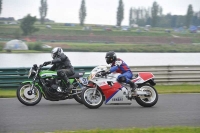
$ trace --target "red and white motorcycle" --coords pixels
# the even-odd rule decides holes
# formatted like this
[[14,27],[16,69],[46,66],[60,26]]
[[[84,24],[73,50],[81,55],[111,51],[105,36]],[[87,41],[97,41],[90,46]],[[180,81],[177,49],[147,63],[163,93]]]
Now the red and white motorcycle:
[[131,89],[129,84],[116,82],[117,77],[121,74],[117,73],[112,73],[106,76],[102,76],[101,73],[106,71],[108,67],[104,66],[96,66],[91,72],[88,78],[88,82],[87,86],[83,89],[81,96],[84,105],[90,109],[94,109],[98,108],[102,105],[105,100],[105,105],[130,105],[134,99],[135,99],[138,104],[144,107],[151,107],[155,105],[157,103],[158,99],[158,94],[156,90],[153,86],[155,85],[154,79],[154,75],[152,73],[148,72],[139,72],[132,81],[136,83],[138,86],[133,93],[132,91],[131,93]]

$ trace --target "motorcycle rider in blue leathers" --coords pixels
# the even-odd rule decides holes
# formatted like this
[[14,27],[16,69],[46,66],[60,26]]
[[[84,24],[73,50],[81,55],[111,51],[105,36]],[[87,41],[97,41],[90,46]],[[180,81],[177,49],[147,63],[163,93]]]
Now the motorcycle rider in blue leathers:
[[132,79],[133,75],[130,69],[126,63],[122,60],[119,57],[118,59],[114,51],[110,51],[108,52],[107,52],[105,57],[107,64],[111,64],[111,66],[110,70],[102,73],[103,76],[107,74],[109,74],[113,72],[122,73],[118,76],[117,81],[120,82],[124,82],[131,85],[129,86],[133,89],[130,91],[134,91],[136,89],[137,85],[129,79]]

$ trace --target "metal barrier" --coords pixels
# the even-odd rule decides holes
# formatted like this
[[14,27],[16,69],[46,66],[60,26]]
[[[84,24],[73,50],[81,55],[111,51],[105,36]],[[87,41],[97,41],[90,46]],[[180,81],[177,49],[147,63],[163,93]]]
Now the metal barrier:
[[[151,72],[154,74],[155,78],[155,82],[158,84],[200,84],[200,65],[183,65],[175,66],[132,66],[130,67],[133,73],[136,74],[138,73],[136,72]],[[18,86],[22,81],[32,80],[27,78],[28,73],[30,68],[28,67],[26,68],[0,68],[0,88],[14,88]],[[95,67],[93,66],[87,66],[83,67],[75,67],[75,71],[83,71],[87,72],[85,76],[87,76],[92,69]],[[48,68],[43,68],[46,69]]]
[[170,66],[143,66],[131,67],[132,72],[135,74],[138,72],[151,72],[154,74],[155,78],[155,82],[158,84],[200,84],[200,65],[172,65],[174,66],[168,65]]
[[[20,68],[0,68],[0,88],[15,88],[19,86],[21,82],[25,81],[29,81],[29,80],[31,81],[32,79],[28,79],[28,73],[30,69],[30,67],[22,67]],[[88,75],[90,71],[95,67],[93,66],[82,66],[84,67],[79,66],[74,68],[76,72],[83,71],[87,72],[86,73],[86,77]],[[43,68],[44,70],[49,68],[47,67]]]

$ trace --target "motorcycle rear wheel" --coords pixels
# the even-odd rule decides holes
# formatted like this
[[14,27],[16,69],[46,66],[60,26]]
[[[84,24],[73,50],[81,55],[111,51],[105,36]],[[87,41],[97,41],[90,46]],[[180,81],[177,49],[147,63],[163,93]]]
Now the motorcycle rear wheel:
[[16,93],[17,93],[17,97],[20,102],[25,105],[29,106],[33,106],[37,104],[41,101],[42,96],[41,92],[39,88],[35,86],[34,87],[33,91],[30,92],[31,84],[29,83],[25,83],[27,84],[23,84],[19,86]]
[[156,90],[153,86],[146,84],[144,85],[140,88],[142,91],[146,91],[150,93],[150,96],[146,97],[145,96],[143,97],[135,97],[136,102],[140,105],[144,107],[151,107],[155,105],[157,103],[158,99],[158,94]]
[[[87,107],[91,109],[96,109],[100,107],[103,103],[104,100],[103,95],[100,90],[99,90],[95,88],[85,88],[84,90],[83,88],[81,99],[82,97],[83,104]],[[92,94],[96,91],[95,95]]]

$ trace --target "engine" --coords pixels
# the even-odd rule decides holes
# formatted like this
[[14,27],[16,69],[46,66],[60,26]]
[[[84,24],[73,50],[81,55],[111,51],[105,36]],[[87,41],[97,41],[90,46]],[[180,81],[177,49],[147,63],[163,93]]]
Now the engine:
[[60,86],[61,82],[62,81],[57,79],[51,78],[46,78],[45,80],[45,84],[47,88],[48,86],[48,90],[52,93],[55,93],[61,91]]

